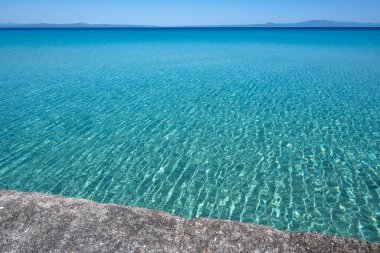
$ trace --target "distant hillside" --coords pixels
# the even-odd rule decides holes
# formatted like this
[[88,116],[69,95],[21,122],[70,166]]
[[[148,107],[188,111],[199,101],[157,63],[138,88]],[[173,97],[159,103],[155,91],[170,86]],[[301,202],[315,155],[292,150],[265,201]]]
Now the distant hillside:
[[259,24],[249,25],[247,26],[260,27],[380,27],[380,23],[368,23],[348,22],[341,22],[325,20],[312,20],[303,22],[295,23],[273,23]]
[[22,24],[20,23],[0,23],[0,28],[120,28],[147,27],[153,27],[155,26],[139,25],[123,25],[103,24],[97,24],[79,23],[61,24],[41,23]]
[[[312,27],[369,27],[380,27],[380,23],[369,23],[347,22],[341,22],[326,20],[312,20],[303,22],[295,23],[276,23],[254,24],[230,25],[194,26],[181,26],[184,27],[269,27],[307,27],[305,28]],[[29,24],[12,23],[0,23],[0,28],[131,28],[158,27],[160,26],[142,25],[124,25],[102,24],[75,23],[65,24],[38,23]]]

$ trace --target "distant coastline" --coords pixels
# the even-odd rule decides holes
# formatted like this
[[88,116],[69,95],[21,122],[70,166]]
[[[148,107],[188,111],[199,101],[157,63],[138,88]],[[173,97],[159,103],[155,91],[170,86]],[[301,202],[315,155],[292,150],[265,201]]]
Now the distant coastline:
[[144,25],[133,25],[111,24],[100,24],[78,23],[57,24],[47,23],[0,23],[0,28],[68,28],[220,28],[287,28],[380,28],[380,23],[369,23],[347,22],[342,22],[326,20],[311,20],[303,22],[295,23],[276,23],[254,24],[230,25],[198,25],[194,26],[190,25],[186,26],[166,26]]

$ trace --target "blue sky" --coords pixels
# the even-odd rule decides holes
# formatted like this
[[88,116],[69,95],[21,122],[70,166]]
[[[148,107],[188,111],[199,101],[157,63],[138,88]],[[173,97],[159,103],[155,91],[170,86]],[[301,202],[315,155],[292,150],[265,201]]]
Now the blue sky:
[[187,25],[249,24],[271,22],[295,22],[316,19],[324,19],[342,21],[375,22],[380,23],[380,0],[202,0],[100,0],[0,0],[0,23],[8,22],[31,23],[45,22],[52,23],[69,23],[76,22],[122,24],[161,25],[166,26]]

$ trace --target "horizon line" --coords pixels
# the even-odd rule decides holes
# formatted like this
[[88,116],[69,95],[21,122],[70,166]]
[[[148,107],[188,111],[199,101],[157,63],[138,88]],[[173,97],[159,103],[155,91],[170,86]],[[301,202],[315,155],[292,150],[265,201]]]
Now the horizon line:
[[54,28],[55,25],[58,28],[76,28],[74,27],[81,28],[119,28],[129,28],[137,27],[146,28],[173,28],[200,27],[198,28],[205,27],[255,27],[259,28],[261,27],[266,28],[264,27],[282,28],[280,27],[289,28],[293,27],[296,28],[310,28],[314,27],[319,28],[328,27],[347,28],[354,27],[380,27],[380,23],[348,21],[320,20],[307,20],[307,21],[284,23],[279,23],[269,22],[257,24],[222,24],[212,25],[208,24],[204,25],[152,25],[130,24],[118,24],[96,23],[79,22],[65,23],[50,23],[48,22],[30,23],[4,22],[0,23],[0,28],[30,28]]

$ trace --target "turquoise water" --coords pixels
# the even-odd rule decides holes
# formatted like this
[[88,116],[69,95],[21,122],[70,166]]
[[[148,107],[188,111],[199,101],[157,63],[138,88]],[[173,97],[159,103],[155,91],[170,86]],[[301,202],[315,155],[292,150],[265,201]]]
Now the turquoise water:
[[185,217],[209,217],[256,223],[292,231],[311,231],[348,236],[380,242],[380,30],[266,29],[172,29],[96,30],[0,30],[0,188],[51,193],[162,210]]

